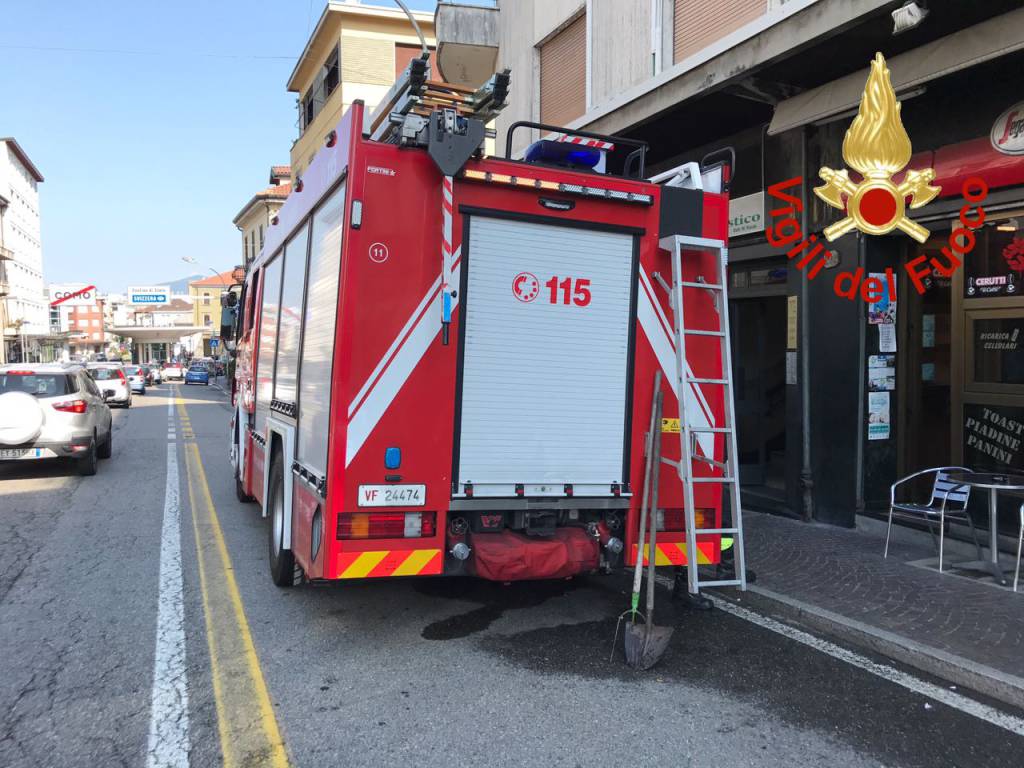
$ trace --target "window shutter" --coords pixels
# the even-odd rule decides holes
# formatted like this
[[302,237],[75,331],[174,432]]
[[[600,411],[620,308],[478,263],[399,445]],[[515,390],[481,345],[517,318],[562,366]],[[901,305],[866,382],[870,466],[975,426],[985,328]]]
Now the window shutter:
[[586,16],[582,15],[540,46],[540,122],[548,124],[562,126],[583,115],[586,110]]
[[767,12],[767,0],[717,0],[711,3],[704,0],[675,0],[674,5],[673,26],[674,62],[678,62],[694,54],[746,24],[758,18]]

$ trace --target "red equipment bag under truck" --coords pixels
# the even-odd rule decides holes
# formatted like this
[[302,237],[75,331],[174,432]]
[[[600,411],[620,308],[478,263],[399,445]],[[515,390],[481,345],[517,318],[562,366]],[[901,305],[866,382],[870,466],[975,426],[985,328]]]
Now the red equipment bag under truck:
[[[667,279],[673,276],[673,253],[658,246],[680,235],[720,244],[720,250],[685,251],[679,261],[682,282],[715,284],[724,256],[729,199],[721,188],[701,188],[699,169],[690,185],[663,187],[644,179],[644,144],[521,122],[508,131],[532,130],[550,137],[531,144],[522,160],[483,157],[484,127],[506,100],[508,73],[498,74],[471,98],[487,110],[457,106],[463,95],[426,80],[426,62],[418,58],[373,115],[358,102],[346,113],[280,210],[237,298],[237,354],[232,449],[239,498],[257,500],[270,518],[270,571],[279,586],[313,580],[468,574],[499,581],[558,578],[634,562],[655,371],[662,369],[665,410],[660,436],[664,458],[680,462],[681,435],[693,435],[692,478],[722,478],[726,405],[723,387],[693,383],[685,416],[678,411],[676,342]],[[684,378],[723,379],[723,348],[714,290],[686,290],[685,327],[710,331],[685,338]],[[684,484],[676,470],[661,471],[656,564],[685,565],[694,558],[687,543]],[[722,482],[691,483],[696,528],[721,529]],[[699,564],[719,562],[721,535],[693,533]],[[430,111],[419,99],[440,88],[454,107]]]

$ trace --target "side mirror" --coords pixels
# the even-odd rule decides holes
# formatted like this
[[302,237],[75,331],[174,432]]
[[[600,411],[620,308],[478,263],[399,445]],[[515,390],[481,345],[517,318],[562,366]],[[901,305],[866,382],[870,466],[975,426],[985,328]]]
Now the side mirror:
[[225,308],[234,308],[238,302],[238,295],[231,291],[223,292],[220,298],[221,306]]
[[237,313],[235,308],[225,306],[222,310],[222,314],[220,324],[220,337],[223,339],[233,339],[235,336],[235,326],[237,319]]
[[110,399],[116,395],[115,390],[105,389],[102,392],[103,401],[106,402]]

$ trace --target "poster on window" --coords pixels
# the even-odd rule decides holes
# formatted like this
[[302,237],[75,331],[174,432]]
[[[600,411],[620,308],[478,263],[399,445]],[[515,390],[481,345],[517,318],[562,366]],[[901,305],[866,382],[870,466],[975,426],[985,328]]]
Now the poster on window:
[[868,440],[879,440],[890,439],[890,393],[886,391],[868,393]]
[[1021,472],[1024,461],[1024,407],[996,405],[964,404],[964,459],[966,466],[979,471],[1006,472],[1011,471]]
[[868,374],[868,387],[870,392],[885,391],[891,391],[895,389],[896,374],[895,367],[895,355],[891,354],[869,355]]

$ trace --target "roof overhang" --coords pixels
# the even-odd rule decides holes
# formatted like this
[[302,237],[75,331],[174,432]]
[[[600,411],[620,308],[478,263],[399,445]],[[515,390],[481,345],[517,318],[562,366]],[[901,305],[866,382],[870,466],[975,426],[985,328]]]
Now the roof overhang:
[[11,149],[28,171],[39,184],[45,180],[41,173],[28,157],[24,151],[13,137],[1,137],[0,142],[8,143]]
[[173,326],[167,327],[145,326],[116,326],[104,328],[106,333],[132,339],[137,342],[166,343],[177,343],[183,337],[212,330],[203,326]]
[[[887,61],[893,87],[899,96],[930,81],[1024,48],[1024,7],[985,21],[896,56]],[[867,75],[865,71],[858,71],[783,101],[777,105],[767,133],[774,135],[799,126],[841,116],[858,108]]]

